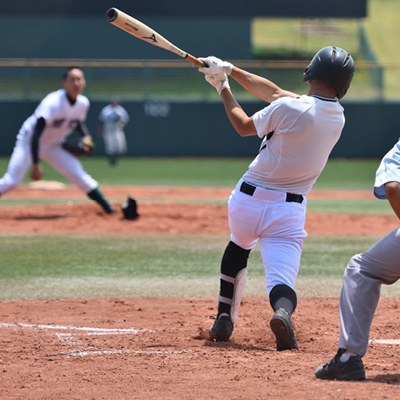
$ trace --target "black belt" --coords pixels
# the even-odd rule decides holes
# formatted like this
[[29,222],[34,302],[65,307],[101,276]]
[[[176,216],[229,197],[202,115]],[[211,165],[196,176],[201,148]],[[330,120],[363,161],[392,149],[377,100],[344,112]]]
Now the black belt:
[[[252,196],[254,193],[256,189],[256,187],[249,184],[245,182],[242,182],[240,189],[240,191],[248,195]],[[302,203],[303,201],[303,196],[301,195],[290,193],[286,193],[286,202],[293,202]]]

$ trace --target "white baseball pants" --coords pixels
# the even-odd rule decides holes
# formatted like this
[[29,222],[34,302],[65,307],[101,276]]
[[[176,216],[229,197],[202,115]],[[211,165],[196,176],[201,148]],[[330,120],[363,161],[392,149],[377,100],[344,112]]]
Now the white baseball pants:
[[240,191],[243,180],[240,180],[230,197],[228,202],[229,222],[231,233],[231,241],[246,250],[254,248],[259,241],[264,268],[268,295],[274,286],[284,284],[294,289],[295,282],[298,274],[303,245],[303,240],[308,236],[304,229],[307,199],[303,196],[303,203],[286,201],[286,193],[261,188],[257,187],[252,196]]

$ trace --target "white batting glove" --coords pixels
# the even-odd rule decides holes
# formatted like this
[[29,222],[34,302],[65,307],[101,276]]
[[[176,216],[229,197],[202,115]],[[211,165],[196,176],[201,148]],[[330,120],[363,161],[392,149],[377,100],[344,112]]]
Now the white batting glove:
[[200,58],[198,59],[204,62],[204,63],[208,65],[208,67],[202,67],[198,69],[199,71],[204,73],[207,74],[214,74],[212,75],[223,73],[230,75],[232,71],[233,66],[234,65],[230,63],[213,56],[210,56],[205,58]]
[[210,84],[215,87],[218,92],[220,96],[222,91],[224,89],[229,89],[230,87],[227,75],[225,73],[221,73],[212,75],[207,73],[206,75],[205,73],[205,80]]

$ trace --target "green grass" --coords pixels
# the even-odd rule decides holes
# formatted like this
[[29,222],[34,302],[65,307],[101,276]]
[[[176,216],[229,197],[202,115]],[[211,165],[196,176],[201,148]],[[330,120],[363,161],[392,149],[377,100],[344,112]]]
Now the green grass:
[[[347,50],[353,55],[356,61],[361,61],[359,34],[359,24],[363,25],[372,50],[379,61],[385,67],[384,74],[384,96],[388,99],[399,99],[400,87],[399,71],[400,65],[400,53],[398,49],[398,39],[400,35],[400,26],[398,19],[400,12],[400,2],[396,0],[368,0],[368,16],[362,20],[350,19],[287,19],[257,18],[253,20],[251,33],[253,49],[256,58],[273,59],[309,60],[317,50],[323,47],[334,44]],[[376,96],[375,92],[368,93],[368,86],[372,87],[365,72],[359,69],[355,76],[349,96],[353,96],[358,92],[357,98]]]
[[368,38],[376,56],[381,63],[386,66],[384,88],[385,86],[385,97],[390,99],[399,98],[400,88],[399,72],[400,56],[398,49],[398,39],[400,36],[400,26],[398,18],[400,14],[400,2],[397,0],[369,0],[368,4],[369,12],[369,16],[364,22]]
[[317,50],[323,47],[334,44],[345,49],[352,54],[358,54],[359,50],[358,29],[359,21],[352,19],[348,20],[344,19],[290,19],[254,18],[252,25],[252,30],[251,35],[252,39],[253,51],[256,57],[270,59],[310,60]]
[[[220,260],[230,235],[111,234],[95,234],[91,235],[73,234],[4,234],[0,235],[1,268],[0,273],[0,299],[106,296],[215,296],[217,292]],[[105,158],[88,158],[83,161],[85,168],[97,178],[102,185],[150,185],[208,186],[232,188],[250,163],[250,159],[200,159],[178,158],[151,159],[143,158],[125,158],[117,168],[109,167]],[[298,296],[338,295],[341,287],[341,277],[348,261],[353,254],[364,251],[377,240],[376,236],[355,237],[312,235],[305,240],[301,269],[297,284]],[[347,160],[331,159],[314,188],[325,189],[372,190],[374,176],[379,160]],[[367,200],[309,200],[308,211],[391,215],[392,211],[386,201]],[[249,280],[245,290],[248,295],[265,295],[264,275],[258,246],[251,254],[249,262]],[[8,200],[6,196],[0,200],[0,208],[5,205],[38,203],[42,200]],[[51,167],[44,165],[46,179],[64,181]],[[399,295],[396,287],[384,288],[384,294]],[[9,158],[0,158],[0,168],[5,170]],[[221,204],[227,201],[210,199],[209,202]],[[46,202],[64,202],[59,199]]]
[[[229,238],[225,235],[95,235],[91,236],[75,234],[37,235],[25,234],[17,235],[1,234],[2,269],[0,275],[0,299],[105,296],[215,296],[218,287],[219,265],[223,250]],[[299,279],[299,296],[319,295],[320,286],[309,287],[310,282],[315,282],[320,279],[327,284],[325,295],[336,295],[345,266],[352,255],[369,247],[378,237],[313,236],[306,239]],[[255,295],[265,295],[264,275],[258,246],[250,255],[249,264],[249,284],[245,293]]]

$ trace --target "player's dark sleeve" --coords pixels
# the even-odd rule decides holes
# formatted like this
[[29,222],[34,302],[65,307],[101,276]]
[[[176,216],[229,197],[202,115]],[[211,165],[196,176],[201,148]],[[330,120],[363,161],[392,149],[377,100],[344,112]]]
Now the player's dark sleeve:
[[45,119],[42,117],[38,119],[31,140],[31,152],[32,156],[33,164],[38,164],[39,162],[39,139],[45,127],[46,123]]
[[81,121],[79,121],[78,126],[77,124],[76,130],[82,137],[86,135],[90,135],[90,133],[85,123]]

